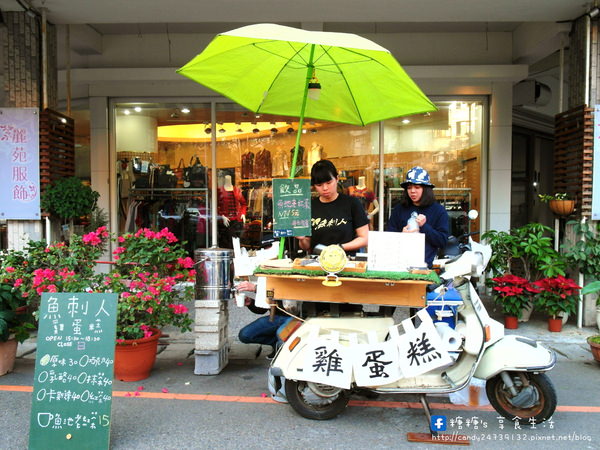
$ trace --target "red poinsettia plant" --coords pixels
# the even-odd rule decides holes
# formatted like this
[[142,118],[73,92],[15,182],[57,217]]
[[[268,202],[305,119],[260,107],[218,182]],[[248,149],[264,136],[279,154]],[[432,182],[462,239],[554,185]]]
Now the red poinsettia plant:
[[526,307],[531,304],[531,296],[534,291],[530,283],[527,279],[510,274],[506,274],[492,279],[494,301],[501,306],[504,314],[510,316],[521,317],[522,310]]
[[536,308],[546,311],[550,317],[555,318],[561,312],[571,314],[575,314],[578,297],[578,291],[582,288],[573,279],[562,276],[543,278],[531,284],[532,288],[537,294],[535,302]]

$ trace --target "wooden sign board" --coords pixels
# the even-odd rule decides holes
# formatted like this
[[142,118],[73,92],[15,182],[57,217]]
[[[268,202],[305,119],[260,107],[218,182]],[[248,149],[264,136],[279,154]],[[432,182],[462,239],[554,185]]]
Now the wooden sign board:
[[66,448],[87,449],[108,449],[110,441],[111,410],[114,355],[116,332],[117,294],[99,293],[43,293],[40,309],[36,361],[31,413],[29,444],[30,449]]
[[310,180],[306,179],[273,179],[273,223],[274,237],[311,236],[311,193]]

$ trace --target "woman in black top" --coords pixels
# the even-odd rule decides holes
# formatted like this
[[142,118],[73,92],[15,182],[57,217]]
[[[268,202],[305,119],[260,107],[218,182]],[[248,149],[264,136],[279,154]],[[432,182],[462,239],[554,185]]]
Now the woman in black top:
[[312,199],[311,210],[312,237],[298,237],[300,246],[303,250],[307,251],[319,244],[327,245],[338,244],[345,250],[347,254],[354,255],[356,251],[367,246],[369,226],[369,220],[358,199],[347,195],[338,193],[337,189],[338,179],[338,171],[330,160],[321,160],[314,164],[311,170],[311,182],[320,197]]

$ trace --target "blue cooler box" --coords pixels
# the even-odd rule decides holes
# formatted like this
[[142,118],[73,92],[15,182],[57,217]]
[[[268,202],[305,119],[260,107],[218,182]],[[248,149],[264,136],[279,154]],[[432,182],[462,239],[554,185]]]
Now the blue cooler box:
[[[426,309],[434,322],[444,322],[454,329],[456,324],[456,311],[458,306],[457,303],[463,303],[459,293],[454,289],[450,289],[445,293],[443,301],[436,291],[427,293],[427,305]],[[440,318],[437,313],[437,311],[444,311],[445,315]]]

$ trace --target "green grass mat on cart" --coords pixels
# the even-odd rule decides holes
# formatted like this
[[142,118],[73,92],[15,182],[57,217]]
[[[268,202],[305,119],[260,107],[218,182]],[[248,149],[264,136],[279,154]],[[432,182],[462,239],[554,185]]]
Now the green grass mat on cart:
[[[433,271],[428,274],[415,274],[407,272],[370,271],[365,272],[340,272],[337,276],[351,278],[376,279],[401,280],[406,280],[427,281],[431,283],[440,283],[441,281],[438,275]],[[254,275],[301,275],[309,277],[323,276],[327,274],[320,270],[292,269],[265,269],[259,268],[254,271]]]

